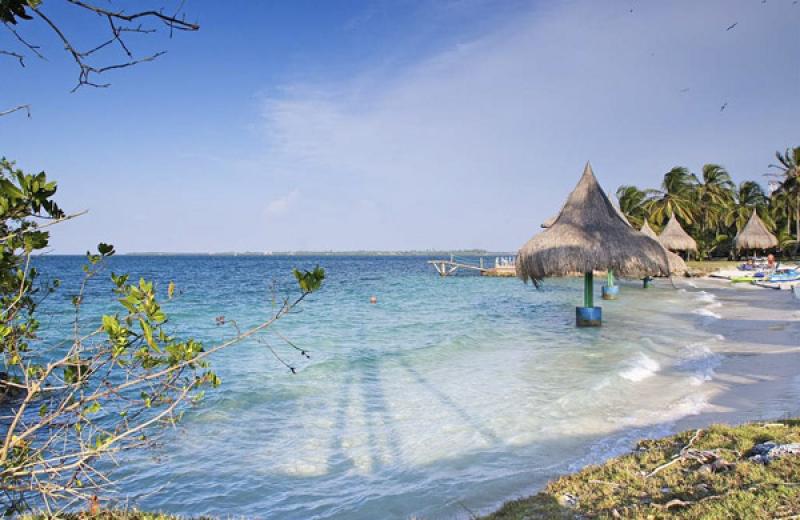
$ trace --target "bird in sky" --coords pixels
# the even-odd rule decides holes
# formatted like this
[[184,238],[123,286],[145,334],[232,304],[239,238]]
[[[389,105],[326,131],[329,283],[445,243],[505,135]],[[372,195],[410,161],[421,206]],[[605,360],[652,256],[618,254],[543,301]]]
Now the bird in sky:
[[728,106],[728,102],[726,102],[721,106],[720,111],[720,112],[724,111],[727,106]]
[[729,31],[738,25],[738,22],[736,22],[731,25],[727,27],[726,31]]

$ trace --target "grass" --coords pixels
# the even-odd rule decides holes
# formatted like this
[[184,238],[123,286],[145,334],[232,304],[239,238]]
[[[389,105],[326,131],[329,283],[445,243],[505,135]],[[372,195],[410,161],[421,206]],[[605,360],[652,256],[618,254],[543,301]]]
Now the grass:
[[743,260],[730,260],[717,259],[713,260],[690,260],[687,262],[687,266],[694,269],[705,270],[730,269],[742,264]]
[[[662,439],[641,441],[633,452],[552,481],[537,495],[506,503],[499,511],[487,516],[483,520],[517,520],[599,518],[630,518],[653,519],[672,518],[695,519],[749,519],[800,518],[800,497],[800,456],[788,456],[764,465],[748,460],[748,454],[755,444],[770,440],[780,444],[800,441],[800,420],[785,420],[774,423],[752,423],[739,426],[714,425],[707,429],[687,432]],[[707,463],[717,460],[716,467]]]

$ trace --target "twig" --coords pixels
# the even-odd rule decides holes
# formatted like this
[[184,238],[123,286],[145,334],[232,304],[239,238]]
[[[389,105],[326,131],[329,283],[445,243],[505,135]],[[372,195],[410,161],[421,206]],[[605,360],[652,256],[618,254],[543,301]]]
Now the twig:
[[8,115],[17,111],[23,110],[27,111],[26,112],[29,119],[31,116],[30,105],[28,104],[22,104],[24,105],[19,105],[11,109],[10,109],[0,112],[0,116],[3,116]]
[[662,470],[684,459],[689,449],[695,441],[698,439],[702,432],[702,429],[698,429],[688,443],[680,450],[678,455],[672,460],[655,468],[651,473],[647,474],[645,478],[649,478],[653,476]]
[[88,213],[88,210],[83,210],[76,213],[60,217],[45,224],[39,225],[35,227],[28,228],[24,230],[11,233],[3,237],[0,237],[0,243],[4,242],[16,236],[31,232],[38,231],[45,228],[82,216]]
[[24,60],[24,56],[14,52],[2,50],[0,50],[0,54],[10,56],[16,58],[19,62],[20,66],[24,68],[25,66]]

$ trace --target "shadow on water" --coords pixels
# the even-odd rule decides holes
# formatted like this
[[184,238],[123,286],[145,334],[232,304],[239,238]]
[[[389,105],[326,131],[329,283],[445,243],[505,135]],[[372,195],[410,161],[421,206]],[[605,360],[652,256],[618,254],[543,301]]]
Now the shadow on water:
[[505,443],[492,431],[485,427],[453,399],[438,388],[433,384],[428,379],[415,369],[404,359],[400,359],[399,362],[403,367],[415,380],[419,384],[432,394],[444,405],[455,412],[463,421],[486,439],[496,445],[501,445]]
[[393,418],[388,408],[383,389],[380,371],[380,362],[377,357],[371,356],[364,361],[362,369],[362,398],[365,404],[365,415],[372,454],[373,464],[381,460],[380,454],[376,452],[378,446],[376,431],[385,431],[386,441],[392,461],[396,463],[401,462],[401,455],[398,436],[396,430],[392,426]]
[[338,399],[335,406],[334,433],[332,438],[333,450],[344,464],[353,467],[353,462],[344,443],[348,429],[348,411],[355,392],[360,391],[360,401],[363,407],[360,411],[364,417],[369,451],[369,467],[374,468],[381,466],[385,460],[379,450],[380,445],[386,445],[392,464],[402,464],[399,437],[393,425],[393,420],[384,393],[380,375],[381,363],[377,357],[371,355],[365,358],[351,359],[343,370],[346,375],[342,381]]

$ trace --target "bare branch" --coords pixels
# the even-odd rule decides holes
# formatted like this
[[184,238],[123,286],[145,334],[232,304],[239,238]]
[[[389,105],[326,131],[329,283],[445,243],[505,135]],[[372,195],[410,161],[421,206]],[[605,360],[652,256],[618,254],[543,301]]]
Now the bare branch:
[[166,15],[160,11],[150,10],[142,11],[130,14],[125,14],[124,10],[117,11],[113,11],[87,3],[81,0],[67,0],[73,4],[79,6],[104,16],[129,22],[141,18],[156,18],[172,29],[191,31],[197,31],[201,27],[197,24],[188,22],[183,18],[178,18],[177,13],[173,16]]
[[24,68],[25,66],[24,60],[24,56],[14,52],[2,50],[0,50],[0,54],[10,56],[16,58],[19,62],[20,66]]
[[[134,54],[122,37],[122,33],[139,33],[148,34],[156,31],[142,26],[127,26],[118,24],[118,22],[127,23],[142,19],[156,19],[170,28],[170,35],[174,29],[188,31],[194,31],[199,30],[199,25],[186,21],[183,17],[165,15],[162,11],[148,10],[127,14],[124,10],[114,11],[79,0],[67,0],[72,4],[106,18],[111,32],[111,37],[92,48],[84,51],[79,50],[66,35],[59,26],[38,7],[31,9],[39,18],[45,22],[61,41],[65,49],[72,57],[79,69],[78,84],[72,89],[73,93],[83,85],[101,88],[109,87],[111,83],[98,83],[92,79],[93,75],[99,75],[108,71],[131,67],[143,63],[153,61],[167,52],[161,51],[140,58],[134,58]],[[87,59],[99,51],[106,48],[116,41],[128,59],[127,61],[103,66],[90,64]]]
[[24,104],[23,105],[19,105],[13,108],[4,111],[0,111],[0,116],[8,115],[21,110],[25,110],[29,119],[31,117],[30,104]]
[[18,235],[40,230],[66,221],[71,220],[84,215],[88,213],[88,210],[84,210],[58,218],[44,224],[28,228],[22,231],[14,232],[0,238],[0,243],[4,242]]
[[18,33],[14,27],[7,23],[4,23],[5,27],[12,33],[17,40],[32,52],[40,59],[46,59],[39,51],[39,46],[32,44],[26,40]]

